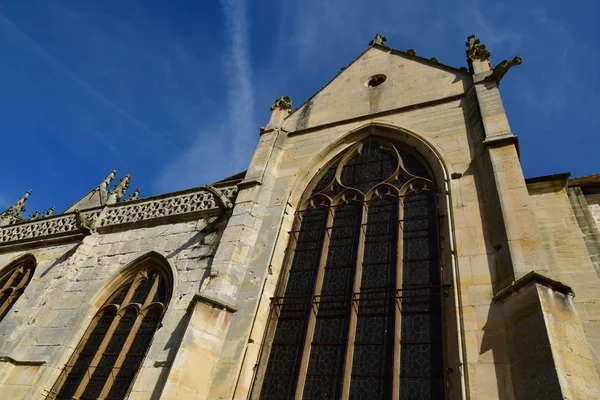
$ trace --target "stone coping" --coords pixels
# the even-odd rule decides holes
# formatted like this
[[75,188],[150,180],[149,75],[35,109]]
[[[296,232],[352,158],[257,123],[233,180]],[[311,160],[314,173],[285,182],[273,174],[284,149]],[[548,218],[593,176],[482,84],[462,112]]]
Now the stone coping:
[[9,356],[0,356],[0,362],[7,362],[12,364],[16,366],[41,366],[46,364],[46,361],[23,361],[17,360]]
[[199,293],[196,293],[189,306],[188,311],[194,307],[196,303],[201,302],[209,305],[212,307],[224,310],[230,313],[235,313],[237,310],[230,305],[222,301],[210,298],[203,295]]
[[552,279],[535,271],[532,271],[520,278],[514,281],[508,286],[499,291],[493,298],[493,300],[502,302],[514,293],[527,286],[537,283],[550,288],[560,293],[567,295],[574,295],[572,288],[558,281]]

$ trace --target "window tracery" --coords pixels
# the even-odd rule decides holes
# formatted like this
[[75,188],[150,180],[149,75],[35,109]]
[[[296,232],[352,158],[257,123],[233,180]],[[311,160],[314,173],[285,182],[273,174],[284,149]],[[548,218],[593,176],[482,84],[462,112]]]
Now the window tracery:
[[83,338],[69,361],[50,394],[48,399],[121,399],[125,398],[141,365],[155,333],[159,326],[170,297],[170,281],[163,268],[157,265],[152,265],[137,273],[121,285],[109,298],[96,314]]
[[0,320],[1,322],[22,294],[32,278],[35,268],[35,262],[31,257],[26,257],[23,259],[16,262],[13,266],[9,266],[5,271],[0,271]]
[[297,213],[296,227],[292,234],[290,263],[285,289],[272,299],[272,312],[276,323],[260,392],[260,399],[328,399],[339,398],[362,399],[440,399],[444,397],[441,303],[441,283],[438,244],[436,192],[429,169],[412,150],[380,138],[370,137],[352,146],[335,159],[328,169],[324,170]]

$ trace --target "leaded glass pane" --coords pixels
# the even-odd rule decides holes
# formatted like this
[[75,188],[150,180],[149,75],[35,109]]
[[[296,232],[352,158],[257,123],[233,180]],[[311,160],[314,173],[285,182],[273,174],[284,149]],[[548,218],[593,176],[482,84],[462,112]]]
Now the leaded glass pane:
[[[163,273],[156,267],[152,267],[125,283],[115,291],[94,319],[92,330],[81,342],[76,353],[69,362],[63,374],[64,381],[59,380],[53,393],[58,392],[56,399],[96,399],[101,397],[103,390],[109,391],[105,398],[117,400],[124,399],[150,345],[152,338],[160,323],[168,295],[167,281]],[[160,279],[153,300],[161,302],[141,309],[138,304],[144,304],[156,279]],[[124,304],[134,282],[139,283],[130,300]],[[135,280],[141,276],[150,276],[141,280]],[[78,395],[78,387],[83,394]],[[51,393],[48,398],[53,398]]]
[[[266,369],[260,399],[293,399],[301,370],[305,368],[304,387],[299,391],[304,399],[338,399],[343,387],[349,387],[351,399],[389,399],[392,395],[394,381],[399,382],[401,399],[444,399],[442,360],[440,274],[437,241],[437,213],[430,171],[412,151],[375,138],[368,138],[359,145],[351,147],[351,157],[340,156],[332,165],[321,173],[319,180],[311,192],[309,204],[327,204],[326,195],[336,203],[341,198],[346,201],[332,208],[333,224],[326,228],[327,208],[300,211],[301,224],[299,232],[293,232],[294,255],[290,264],[284,296],[273,300],[273,309],[278,319]],[[351,371],[344,371],[348,346],[352,346]],[[358,293],[354,293],[357,266],[360,270],[360,287]],[[402,261],[398,267],[398,240],[403,242]],[[311,339],[307,357],[302,358],[308,334]],[[322,250],[325,230],[329,232],[328,248]],[[359,243],[363,243],[361,265],[357,265]],[[349,332],[354,312],[356,317],[355,332]],[[392,376],[396,363],[400,364],[400,376]],[[416,177],[421,178],[401,191],[407,181]],[[366,223],[361,231],[362,214],[367,211]],[[395,349],[400,345],[399,359],[394,359]],[[320,266],[322,252],[326,252],[325,264]],[[366,195],[366,200],[352,188]],[[323,283],[316,285],[318,275]],[[341,168],[340,177],[334,174]]]
[[332,165],[332,166],[327,169],[313,190],[312,193],[313,194],[320,192],[326,188],[332,181],[335,175],[336,170],[338,165],[339,165],[339,160]]
[[274,309],[279,315],[278,322],[261,393],[261,399],[287,399],[292,398],[296,387],[297,373],[305,339],[308,315],[311,309],[313,291],[323,243],[328,212],[327,207],[307,210],[302,213],[300,230],[297,234],[295,251],[292,261],[284,298],[274,300]]
[[347,342],[347,334],[356,264],[356,260],[363,204],[353,202],[337,206],[335,210],[321,293],[317,299],[318,309],[315,328],[312,340],[305,385],[303,395],[303,399],[312,399],[335,398],[339,397]]
[[30,261],[24,261],[16,265],[5,270],[0,277],[0,321],[7,315],[11,308],[21,295],[30,281],[35,267],[34,263]]
[[391,395],[391,382],[392,378],[394,345],[394,291],[396,282],[398,218],[398,200],[377,200],[369,203],[364,248],[364,258],[362,266],[362,275],[358,306],[357,323],[352,370],[350,393],[351,398],[372,400],[379,399],[388,399]]
[[120,316],[119,321],[106,349],[102,355],[97,365],[92,365],[90,369],[92,374],[84,392],[82,398],[98,398],[105,384],[113,372],[113,367],[137,318],[137,310],[134,308],[129,308]]
[[128,350],[124,361],[120,368],[112,372],[115,376],[114,381],[107,398],[112,399],[119,399],[124,398],[130,385],[138,370],[160,320],[162,313],[162,307],[155,307],[150,309],[142,321]]
[[341,174],[341,183],[349,187],[355,188],[366,194],[372,188],[392,175],[398,166],[398,161],[396,157],[390,149],[383,149],[381,144],[377,141],[369,140],[362,148],[360,153],[355,156],[344,165]]
[[110,326],[116,315],[116,309],[111,307],[102,310],[95,318],[95,326],[87,339],[76,360],[74,366],[67,365],[68,374],[66,380],[57,396],[57,399],[71,399],[85,374],[88,374],[88,369],[96,352],[105,336]]
[[149,273],[147,278],[143,278],[138,284],[134,292],[133,296],[131,300],[132,303],[137,303],[143,305],[148,295],[156,277],[155,274]]
[[442,344],[441,335],[442,326],[441,313],[441,290],[436,225],[436,208],[434,195],[422,193],[410,196],[404,199],[404,219],[402,225],[404,247],[401,296],[400,380],[400,399],[437,399],[444,397]]

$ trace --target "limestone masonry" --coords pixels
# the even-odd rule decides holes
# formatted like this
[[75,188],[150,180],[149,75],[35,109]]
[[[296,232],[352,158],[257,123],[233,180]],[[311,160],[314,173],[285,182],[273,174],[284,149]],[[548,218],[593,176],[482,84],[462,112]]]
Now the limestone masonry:
[[206,186],[144,198],[137,189],[128,195],[129,174],[109,188],[117,176],[116,170],[61,214],[52,209],[24,216],[30,191],[0,215],[0,399],[9,399],[439,399],[600,399],[600,174],[571,179],[568,173],[525,179],[520,164],[518,138],[511,131],[497,87],[522,62],[519,56],[492,66],[489,50],[473,36],[467,38],[467,68],[455,68],[418,56],[414,50],[400,51],[387,46],[385,37],[377,35],[366,50],[296,110],[287,95],[274,101],[270,122],[260,129],[257,146],[248,170]]

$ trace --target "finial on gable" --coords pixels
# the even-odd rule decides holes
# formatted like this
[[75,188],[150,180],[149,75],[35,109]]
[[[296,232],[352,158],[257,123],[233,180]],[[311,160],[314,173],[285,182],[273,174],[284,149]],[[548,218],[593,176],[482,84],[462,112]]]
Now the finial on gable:
[[115,185],[114,190],[109,190],[109,197],[106,202],[106,204],[114,204],[120,201],[124,196],[126,191],[129,186],[130,178],[130,174],[127,174],[125,177],[121,178],[119,183]]
[[28,189],[24,196],[19,199],[16,203],[0,214],[0,226],[8,225],[25,221],[21,214],[25,211],[25,203],[32,191]]
[[473,60],[480,60],[489,59],[491,54],[487,49],[485,44],[481,44],[481,41],[475,35],[471,35],[467,37],[466,47],[467,45],[466,54],[468,59]]
[[115,177],[117,170],[112,170],[99,184],[69,207],[63,212],[67,213],[72,212],[76,209],[84,211],[93,208],[105,206],[109,193],[108,187]]
[[270,107],[270,110],[273,111],[276,109],[283,110],[291,110],[292,105],[291,98],[288,96],[282,96],[282,97],[275,99],[275,100],[274,104]]
[[471,35],[467,37],[466,47],[467,45],[466,54],[468,63],[472,73],[476,73],[485,72],[491,70],[491,64],[489,59],[491,55],[484,44],[481,44],[481,41],[475,35]]
[[274,103],[270,108],[272,112],[269,122],[265,128],[266,129],[261,129],[261,135],[270,130],[279,127],[285,118],[291,113],[292,107],[292,102],[290,96],[283,96],[274,100],[276,101]]
[[369,42],[369,46],[370,46],[378,45],[385,46],[385,42],[387,41],[387,37],[385,37],[378,33],[376,33],[375,38],[376,39],[372,40]]
[[128,198],[125,200],[123,201],[130,201],[139,199],[139,196],[140,190],[138,187],[133,193],[129,194]]
[[113,180],[116,174],[116,170],[112,170],[110,174],[101,182],[100,187],[101,187],[106,190],[111,181]]
[[52,215],[55,209],[55,207],[53,206],[49,208],[49,209],[42,213],[36,210],[35,212],[29,215],[29,221],[40,219],[48,217]]

